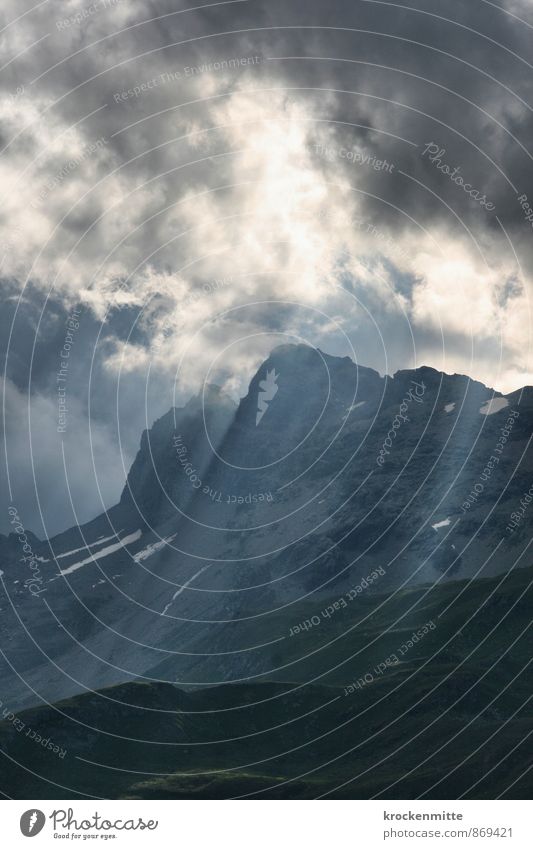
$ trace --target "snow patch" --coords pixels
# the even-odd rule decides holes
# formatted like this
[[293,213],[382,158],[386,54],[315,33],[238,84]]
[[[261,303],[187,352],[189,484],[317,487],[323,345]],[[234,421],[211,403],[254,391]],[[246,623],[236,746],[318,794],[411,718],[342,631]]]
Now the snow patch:
[[143,561],[174,540],[177,534],[174,534],[157,542],[150,544],[144,549],[136,554],[133,559],[137,562]]
[[139,528],[137,531],[127,536],[122,540],[112,545],[105,547],[99,551],[91,555],[87,558],[77,563],[73,564],[64,570],[60,570],[60,575],[68,575],[85,565],[92,562],[96,562],[100,559],[114,553],[126,545],[137,541],[141,536],[141,531]]
[[101,544],[110,540],[118,538],[122,530],[115,534],[111,535],[107,537],[102,537],[92,543],[89,543],[81,547],[68,552],[63,553],[56,556],[56,560],[57,559],[63,558],[82,551],[86,550],[96,545]]
[[346,412],[342,417],[342,421],[346,421],[350,415],[351,412],[359,407],[360,407],[366,403],[366,401],[361,401],[346,407]]
[[509,401],[503,397],[498,398],[494,398],[488,401],[480,408],[479,412],[483,415],[491,415],[498,412],[508,406],[509,406]]
[[438,522],[432,525],[433,530],[438,530],[439,528],[448,526],[451,522],[450,518],[445,518],[447,519]]
[[179,587],[173,596],[171,601],[166,605],[161,615],[165,615],[172,604],[175,600],[186,588],[190,586],[192,582],[204,572],[212,564],[207,564],[209,565],[204,566],[193,575],[186,583]]

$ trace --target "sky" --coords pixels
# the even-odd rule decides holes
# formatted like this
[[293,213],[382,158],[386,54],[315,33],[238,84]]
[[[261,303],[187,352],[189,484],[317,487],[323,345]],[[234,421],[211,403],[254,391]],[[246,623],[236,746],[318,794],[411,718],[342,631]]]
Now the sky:
[[158,0],[46,0],[37,3],[3,0],[0,16],[0,274],[3,406],[2,496],[0,530],[8,530],[7,506],[14,500],[27,527],[42,537],[87,520],[117,501],[144,427],[211,381],[238,399],[269,350],[282,342],[304,342],[388,373],[421,365],[466,374],[505,394],[532,382],[530,300],[532,289],[533,200],[532,133],[533,9],[527,0],[395,3],[378,0],[232,1],[198,5]]

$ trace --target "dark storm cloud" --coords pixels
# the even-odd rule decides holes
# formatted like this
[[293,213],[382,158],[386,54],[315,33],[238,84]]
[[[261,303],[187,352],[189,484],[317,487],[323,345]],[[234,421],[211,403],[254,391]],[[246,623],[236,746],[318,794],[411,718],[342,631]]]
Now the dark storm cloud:
[[[82,1],[45,3],[6,31],[2,49],[4,62],[20,54],[0,75],[6,105],[0,128],[5,147],[0,164],[18,171],[37,156],[22,185],[28,233],[19,231],[7,206],[0,209],[0,222],[7,234],[7,263],[20,255],[28,269],[41,245],[39,214],[45,213],[57,228],[42,255],[13,326],[7,377],[9,452],[26,476],[29,430],[14,423],[24,412],[35,329],[40,321],[31,376],[33,397],[42,421],[36,452],[42,490],[49,488],[48,515],[53,531],[71,524],[58,451],[54,383],[65,322],[79,290],[98,290],[98,273],[117,260],[131,272],[152,253],[151,266],[162,273],[175,269],[186,254],[178,240],[166,249],[160,246],[188,224],[179,206],[165,217],[159,211],[181,201],[185,194],[225,185],[235,177],[231,168],[231,140],[218,130],[201,134],[215,122],[214,107],[226,102],[235,88],[285,90],[286,100],[308,104],[313,121],[306,142],[315,167],[333,186],[343,178],[355,187],[363,215],[394,236],[435,227],[440,235],[461,232],[510,254],[496,215],[510,235],[522,260],[530,255],[531,231],[516,196],[526,194],[533,203],[533,170],[529,150],[533,126],[530,98],[532,71],[531,26],[485,2],[426,2],[423,9],[398,8],[387,2],[330,2],[311,0],[209,4],[195,11],[181,11],[173,1],[100,3],[95,13]],[[80,443],[68,456],[82,520],[99,510],[97,488],[84,497],[84,454],[88,449],[88,388],[92,354],[96,350],[91,379],[91,414],[101,455],[99,472],[108,504],[118,494],[122,469],[117,436],[117,374],[107,367],[107,357],[127,339],[139,350],[149,349],[152,314],[142,312],[150,303],[133,296],[109,312],[105,296],[83,312],[69,382],[72,416],[69,438]],[[120,376],[119,409],[126,466],[134,455],[140,431],[173,403],[167,379],[157,368],[151,373],[149,412],[138,394],[147,370],[145,364]],[[392,372],[410,345],[409,327],[355,280],[353,288],[366,298],[390,340],[388,352]],[[64,180],[57,177],[72,155],[65,146],[51,154],[42,147],[74,124],[85,145],[104,138],[103,150],[77,163]],[[443,346],[439,330],[428,323],[416,327],[417,338],[428,359]],[[399,295],[412,308],[416,276],[387,267]],[[384,369],[379,342],[363,327],[356,328],[369,364]],[[495,206],[488,212],[437,165],[459,168],[464,180]],[[451,327],[447,342],[468,361],[470,339]],[[503,278],[495,297],[505,307],[522,285]],[[260,57],[257,63],[218,70],[207,67],[241,57]],[[16,301],[8,299],[2,313],[2,338],[8,333]],[[39,525],[34,494],[27,494],[28,527]],[[279,331],[284,322],[262,310],[255,317]],[[479,355],[492,364],[496,347],[481,339]],[[422,153],[430,142],[444,151],[438,164]],[[6,22],[21,14],[20,3],[5,3]],[[215,197],[225,199],[228,213],[234,212],[234,196],[221,190]],[[72,248],[74,253],[55,284],[54,272]],[[44,200],[31,207],[46,180],[53,183]],[[202,282],[202,270],[192,267],[188,278],[194,286]],[[369,166],[370,158],[394,165],[390,171]],[[160,313],[165,310],[169,293],[159,292]],[[120,280],[123,272],[110,268],[109,279]],[[178,139],[193,131],[196,144]],[[3,288],[10,298],[15,286],[6,281]],[[53,293],[39,318],[50,285]],[[513,14],[521,15],[520,4],[512,3]]]
[[[137,450],[141,430],[171,406],[172,400],[162,376],[154,375],[150,385],[148,412],[144,408],[144,392],[139,393],[139,375],[125,375],[119,388],[116,375],[109,374],[103,363],[110,346],[128,338],[136,344],[146,344],[147,340],[139,326],[137,309],[114,310],[102,324],[89,311],[78,306],[68,309],[57,298],[49,298],[45,304],[42,292],[30,285],[22,302],[7,298],[0,304],[0,330],[2,341],[2,371],[6,363],[7,343],[11,335],[7,365],[8,380],[5,385],[6,419],[1,436],[7,436],[9,472],[15,496],[28,526],[42,536],[55,533],[75,523],[74,511],[83,521],[117,500],[123,485],[124,467],[128,467]],[[57,378],[65,361],[62,352],[72,316],[76,319],[66,372],[67,428],[58,436]],[[0,504],[0,533],[10,531],[7,508],[10,501],[8,489],[3,489]],[[65,476],[61,446],[63,441],[67,457],[68,483]],[[3,450],[0,459],[3,480],[8,480]],[[91,472],[93,451],[97,477]]]
[[[205,106],[184,107],[156,120],[147,121],[130,132],[112,135],[129,122],[187,101],[194,88],[183,69],[232,57],[256,54],[267,60],[254,71],[259,87],[267,81],[299,91],[326,121],[366,124],[374,131],[332,123],[332,139],[341,147],[361,142],[369,145],[378,159],[389,158],[410,177],[380,181],[379,196],[394,205],[401,190],[403,208],[422,219],[451,217],[444,204],[449,204],[466,223],[495,229],[494,215],[481,215],[477,206],[421,154],[429,141],[446,150],[443,160],[452,167],[459,166],[466,181],[491,199],[505,226],[524,232],[523,215],[514,192],[533,194],[533,172],[527,149],[532,127],[532,112],[527,103],[531,80],[531,28],[486,3],[450,3],[444,13],[439,3],[426,4],[423,10],[395,9],[394,4],[375,2],[228,3],[179,14],[171,2],[137,4],[127,17],[123,31],[113,35],[107,21],[111,11],[103,9],[78,25],[56,29],[62,18],[62,4],[51,4],[24,22],[33,37],[40,32],[33,19],[50,30],[50,37],[16,63],[7,88],[43,74],[32,90],[63,100],[54,108],[68,123],[107,103],[86,125],[87,136],[107,138],[118,165],[143,152],[143,147],[167,141],[178,126],[195,114],[205,115]],[[112,97],[154,79],[154,75],[181,72],[182,76],[151,91],[117,104]],[[136,179],[156,175],[168,160],[168,149],[135,160]],[[68,227],[82,233],[98,209],[69,220]],[[380,203],[380,215],[398,227],[402,221],[386,203]],[[371,189],[374,174],[358,174],[360,188]],[[182,186],[195,178],[183,170],[178,177]],[[436,202],[433,194],[420,188],[416,181],[424,183],[445,202]],[[418,149],[392,138],[391,134],[415,143]],[[351,163],[339,161],[349,175]]]

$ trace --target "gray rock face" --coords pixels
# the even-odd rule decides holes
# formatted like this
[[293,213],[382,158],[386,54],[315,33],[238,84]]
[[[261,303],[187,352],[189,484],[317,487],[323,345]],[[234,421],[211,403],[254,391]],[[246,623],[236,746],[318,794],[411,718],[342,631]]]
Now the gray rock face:
[[[45,542],[30,538],[33,561],[25,562],[17,536],[0,539],[4,592],[0,600],[1,670],[11,710],[138,677],[190,686],[268,676],[283,663],[283,641],[295,620],[294,606],[310,600],[319,605],[359,585],[379,567],[379,577],[363,590],[383,592],[414,584],[493,575],[530,562],[521,556],[529,538],[530,518],[525,507],[519,521],[511,518],[533,482],[530,440],[533,424],[533,391],[530,387],[506,397],[462,375],[450,376],[425,367],[397,372],[392,378],[306,346],[285,346],[275,349],[258,371],[238,407],[216,387],[209,386],[182,408],[171,410],[144,433],[119,504],[83,527],[73,528]],[[40,573],[39,593],[28,589],[31,562]]]

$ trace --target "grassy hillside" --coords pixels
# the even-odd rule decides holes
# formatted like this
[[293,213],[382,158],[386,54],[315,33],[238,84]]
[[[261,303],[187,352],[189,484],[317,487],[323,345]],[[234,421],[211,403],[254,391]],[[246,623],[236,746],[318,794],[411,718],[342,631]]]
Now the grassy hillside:
[[[501,578],[409,590],[389,597],[365,594],[327,618],[304,604],[280,621],[288,635],[276,648],[277,680],[225,685],[188,692],[169,684],[129,683],[24,712],[0,723],[0,745],[4,754],[0,768],[0,789],[12,798],[225,798],[248,795],[257,798],[313,798],[327,793],[336,798],[417,798],[496,798],[528,798],[528,745],[527,736],[531,731],[530,617],[532,569],[521,569]],[[291,627],[320,614],[320,624],[289,637]],[[35,734],[66,752],[62,757],[35,740]],[[427,623],[435,625],[414,642],[410,638]]]

